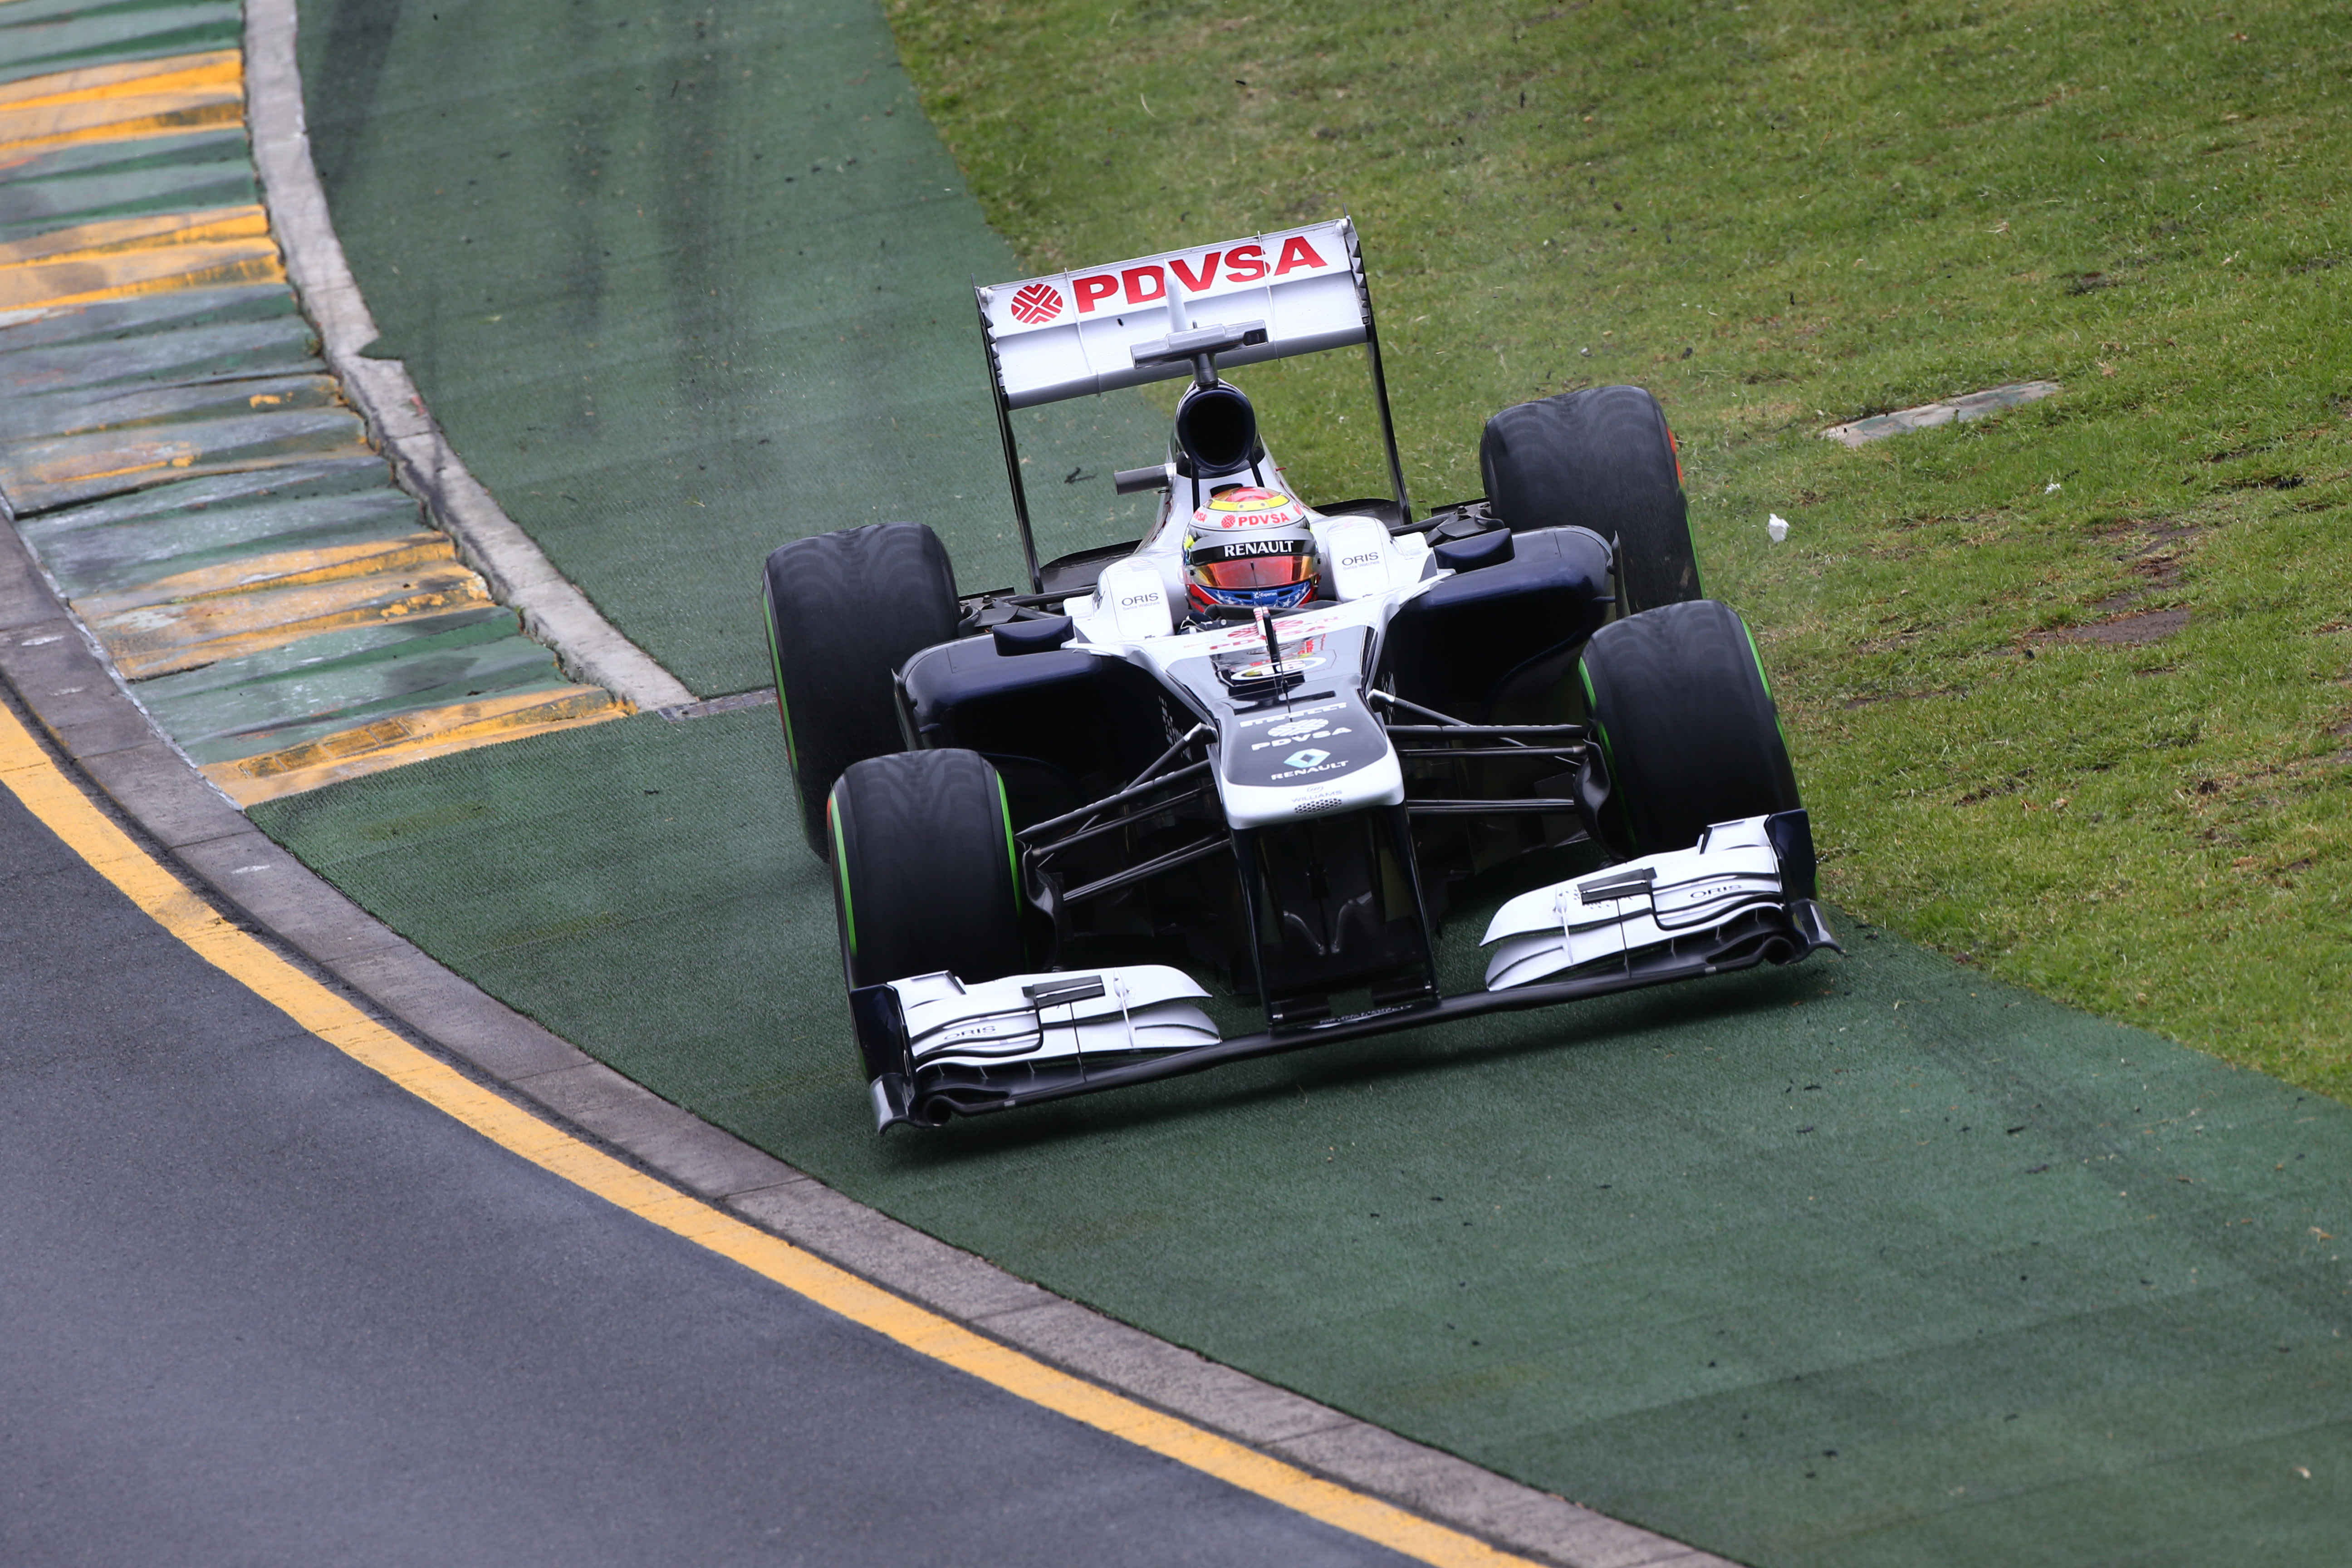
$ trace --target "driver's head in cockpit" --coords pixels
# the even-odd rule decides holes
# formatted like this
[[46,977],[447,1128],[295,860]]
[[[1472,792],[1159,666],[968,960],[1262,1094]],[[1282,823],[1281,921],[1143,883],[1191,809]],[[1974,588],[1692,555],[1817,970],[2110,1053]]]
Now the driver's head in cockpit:
[[1189,607],[1197,618],[1213,618],[1220,608],[1281,610],[1294,608],[1314,598],[1319,581],[1319,560],[1305,507],[1285,494],[1241,486],[1222,491],[1194,513],[1182,546]]

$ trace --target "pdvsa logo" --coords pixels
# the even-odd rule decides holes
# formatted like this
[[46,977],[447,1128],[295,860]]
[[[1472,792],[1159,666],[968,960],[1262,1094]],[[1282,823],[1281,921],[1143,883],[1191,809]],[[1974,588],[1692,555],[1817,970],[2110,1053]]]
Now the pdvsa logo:
[[1125,268],[1076,276],[1072,279],[1079,315],[1090,314],[1108,302],[1113,308],[1139,306],[1166,299],[1171,271],[1190,295],[1199,296],[1217,288],[1222,262],[1224,286],[1255,283],[1272,277],[1278,279],[1301,269],[1312,274],[1331,269],[1339,264],[1326,259],[1303,235],[1292,235],[1284,241],[1277,258],[1269,262],[1262,245],[1253,243],[1167,258],[1166,265],[1150,260]]
[[1302,522],[1307,519],[1304,508],[1285,494],[1255,488],[1244,487],[1223,491],[1193,514],[1196,527],[1239,530]]
[[1024,324],[1035,325],[1049,321],[1059,316],[1065,309],[1065,301],[1059,290],[1047,282],[1038,281],[1029,283],[1017,291],[1010,306],[1011,314]]

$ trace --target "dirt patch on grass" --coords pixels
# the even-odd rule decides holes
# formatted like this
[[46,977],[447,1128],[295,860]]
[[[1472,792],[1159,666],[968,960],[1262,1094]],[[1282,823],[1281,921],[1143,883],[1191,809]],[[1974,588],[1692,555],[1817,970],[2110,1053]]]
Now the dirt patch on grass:
[[2161,601],[2179,587],[2184,562],[2203,531],[2196,526],[2123,518],[2098,531],[2123,546],[2116,557],[2143,585],[2118,591],[2091,603],[2085,608],[2103,618],[2103,625],[2123,627],[2116,636],[2095,635],[2096,628],[2074,628],[2044,635],[2043,640],[2116,642],[2130,643],[2159,640],[2186,621],[2186,612],[2178,612],[2178,618],[2169,627],[2126,626],[2171,613],[2159,610],[2127,617],[2124,615],[2155,597]]
[[1993,800],[2005,798],[2016,795],[2027,787],[2031,781],[2028,775],[2018,775],[1969,791],[1953,801],[1954,809],[1965,808]]
[[2038,635],[2032,641],[2044,644],[2082,644],[2129,647],[2145,646],[2167,640],[2186,626],[2191,614],[2186,609],[2158,609],[2126,615],[2084,626],[2058,628]]
[[2155,562],[2169,565],[2177,563],[2187,547],[2205,531],[2196,524],[2126,516],[2099,527],[2095,531],[2123,547],[2116,558],[2135,563],[2134,570],[2147,571],[2151,568],[2138,563]]

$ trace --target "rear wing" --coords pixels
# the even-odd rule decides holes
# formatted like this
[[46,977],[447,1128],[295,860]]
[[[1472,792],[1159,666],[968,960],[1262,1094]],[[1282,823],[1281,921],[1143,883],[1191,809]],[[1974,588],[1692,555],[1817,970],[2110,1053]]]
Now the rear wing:
[[1238,365],[1364,342],[1370,335],[1371,312],[1352,224],[1342,221],[977,289],[995,378],[1009,408],[1018,409],[1190,374],[1188,363],[1135,365],[1132,350],[1191,327],[1262,323],[1266,342],[1219,355],[1221,364]]
[[1220,366],[1231,367],[1362,343],[1367,349],[1395,497],[1401,509],[1407,505],[1359,240],[1349,218],[1333,222],[975,289],[1010,481],[1034,590],[1044,591],[1010,416],[1013,411],[1192,374],[1182,359],[1137,364],[1138,350],[1150,353],[1176,333],[1219,325],[1248,330],[1246,345],[1218,353]]

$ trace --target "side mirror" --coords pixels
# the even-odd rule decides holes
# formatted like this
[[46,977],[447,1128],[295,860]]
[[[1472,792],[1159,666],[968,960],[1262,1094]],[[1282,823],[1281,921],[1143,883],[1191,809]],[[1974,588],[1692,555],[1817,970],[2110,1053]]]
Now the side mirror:
[[1067,616],[1055,616],[1028,619],[1017,619],[1001,623],[992,628],[992,638],[997,654],[1008,657],[1050,651],[1069,643],[1075,633],[1075,622]]
[[1458,572],[1466,572],[1514,560],[1513,536],[1509,530],[1498,528],[1468,538],[1446,542],[1436,545],[1432,552],[1440,566]]

